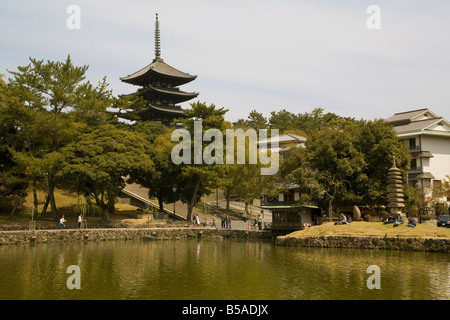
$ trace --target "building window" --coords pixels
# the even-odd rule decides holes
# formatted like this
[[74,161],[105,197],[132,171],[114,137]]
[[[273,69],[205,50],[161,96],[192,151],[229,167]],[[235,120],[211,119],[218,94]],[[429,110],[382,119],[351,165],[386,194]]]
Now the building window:
[[410,169],[413,170],[417,170],[417,159],[412,159],[411,162]]
[[415,138],[411,138],[410,140],[409,138],[409,148],[412,149],[416,149],[416,140]]

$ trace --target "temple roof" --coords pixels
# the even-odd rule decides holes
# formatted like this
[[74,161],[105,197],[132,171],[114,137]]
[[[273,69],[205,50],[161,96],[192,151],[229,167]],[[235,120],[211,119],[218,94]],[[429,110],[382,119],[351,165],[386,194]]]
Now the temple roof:
[[147,93],[158,93],[162,95],[170,96],[171,98],[175,103],[180,102],[186,101],[194,98],[198,96],[198,93],[194,92],[185,92],[175,88],[156,87],[151,85],[150,86],[143,88],[138,92],[143,95]]
[[132,74],[125,77],[119,78],[124,82],[136,85],[141,85],[148,84],[149,80],[151,74],[158,76],[167,77],[172,78],[178,81],[177,86],[194,80],[197,76],[182,72],[175,68],[167,64],[160,58],[155,58],[153,62],[140,70]]
[[177,106],[169,107],[171,106],[161,106],[151,105],[150,103],[149,108],[150,108],[161,112],[174,114],[175,113],[180,115],[181,117],[184,113],[184,110]]

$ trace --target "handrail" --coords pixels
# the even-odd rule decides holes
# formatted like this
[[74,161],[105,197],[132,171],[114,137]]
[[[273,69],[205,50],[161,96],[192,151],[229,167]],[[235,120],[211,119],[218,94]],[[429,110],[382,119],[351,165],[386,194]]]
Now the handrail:
[[[145,203],[148,204],[157,209],[159,209],[159,205],[151,201],[128,190],[124,189],[120,190],[127,195]],[[172,211],[165,208],[164,207],[164,212],[170,215],[182,220],[186,220],[186,218],[177,214]]]

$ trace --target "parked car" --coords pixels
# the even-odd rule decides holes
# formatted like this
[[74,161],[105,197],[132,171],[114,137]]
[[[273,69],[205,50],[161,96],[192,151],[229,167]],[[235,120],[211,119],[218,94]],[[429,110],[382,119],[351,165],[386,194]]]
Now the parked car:
[[440,227],[445,227],[450,228],[450,216],[448,215],[440,215],[437,220],[437,226]]

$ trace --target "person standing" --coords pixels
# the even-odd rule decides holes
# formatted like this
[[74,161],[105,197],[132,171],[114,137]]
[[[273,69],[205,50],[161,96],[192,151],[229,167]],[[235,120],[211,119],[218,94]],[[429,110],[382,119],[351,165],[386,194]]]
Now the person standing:
[[199,228],[200,226],[200,219],[197,213],[196,218],[196,223]]
[[258,225],[258,229],[261,230],[262,230],[263,221],[261,215],[258,215],[258,219],[257,221]]
[[82,216],[81,213],[78,217],[78,221],[77,226],[78,229],[81,229],[82,220]]
[[213,220],[212,227],[216,227],[216,217],[217,216],[213,215]]
[[62,229],[64,229],[65,226],[64,223],[67,222],[64,217],[64,214],[60,220],[59,228]]
[[225,215],[225,219],[224,217],[225,221],[225,228],[228,228],[229,223],[228,220],[228,215]]
[[228,216],[228,228],[231,228],[231,220],[232,220],[231,216]]

